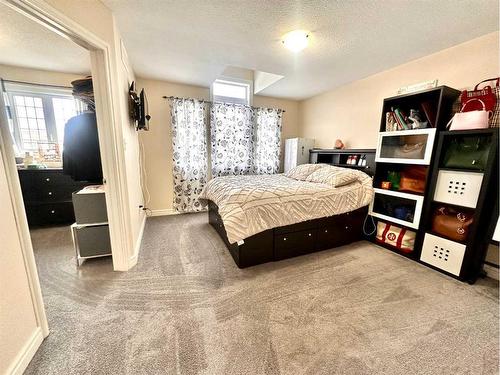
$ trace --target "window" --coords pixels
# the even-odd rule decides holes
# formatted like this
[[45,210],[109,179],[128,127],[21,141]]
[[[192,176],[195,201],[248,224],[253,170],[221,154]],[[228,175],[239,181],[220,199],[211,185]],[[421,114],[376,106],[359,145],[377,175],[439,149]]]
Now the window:
[[222,102],[249,105],[251,104],[250,97],[250,91],[251,85],[250,83],[234,81],[224,80],[216,80],[212,85],[212,100],[216,102]]
[[23,84],[6,83],[6,102],[8,109],[10,128],[16,151],[19,156],[23,156],[27,152],[51,161],[60,161],[63,145],[65,124],[70,118],[80,113],[84,107],[80,102],[74,99],[71,93],[71,89],[46,87]]

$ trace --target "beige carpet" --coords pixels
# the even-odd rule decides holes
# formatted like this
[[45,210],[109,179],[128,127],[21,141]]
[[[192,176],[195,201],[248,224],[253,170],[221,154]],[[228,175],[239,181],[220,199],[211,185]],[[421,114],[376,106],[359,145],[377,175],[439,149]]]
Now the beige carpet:
[[51,332],[27,369],[28,374],[452,374],[498,374],[499,333],[498,284],[490,279],[481,280],[474,286],[464,284],[366,242],[239,271],[219,238],[207,222],[206,214],[148,218],[138,266],[128,273],[112,272],[110,259],[88,261],[78,270],[75,266],[68,228],[39,229],[32,232]]

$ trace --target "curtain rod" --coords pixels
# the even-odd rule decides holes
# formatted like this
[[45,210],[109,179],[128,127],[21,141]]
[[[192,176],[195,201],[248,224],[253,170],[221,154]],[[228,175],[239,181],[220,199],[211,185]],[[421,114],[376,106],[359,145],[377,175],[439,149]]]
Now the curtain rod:
[[28,85],[38,86],[49,87],[58,88],[71,89],[73,88],[69,86],[55,85],[38,83],[27,82],[25,81],[9,80],[7,79],[2,79],[2,82],[13,83],[23,84]]
[[[195,100],[195,99],[191,98],[184,98],[173,96],[162,96],[163,99],[173,100],[174,99]],[[196,99],[196,100],[200,100],[201,102],[213,104],[225,104],[222,102],[217,102],[201,99]],[[260,108],[243,104],[235,103],[229,103],[229,104],[247,107],[254,108]],[[284,113],[286,112],[285,110],[278,108],[276,108],[283,112]]]

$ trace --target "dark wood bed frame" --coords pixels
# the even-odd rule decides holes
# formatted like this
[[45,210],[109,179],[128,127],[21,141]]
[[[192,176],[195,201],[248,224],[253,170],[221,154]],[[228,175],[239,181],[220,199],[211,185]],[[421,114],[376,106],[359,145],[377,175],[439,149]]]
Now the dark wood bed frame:
[[209,223],[213,226],[224,242],[238,267],[243,268],[272,261],[276,261],[344,245],[363,239],[362,229],[364,220],[368,211],[367,206],[348,213],[308,221],[267,230],[245,239],[243,244],[239,245],[235,243],[229,244],[223,222],[218,212],[218,207],[213,202],[209,202]]

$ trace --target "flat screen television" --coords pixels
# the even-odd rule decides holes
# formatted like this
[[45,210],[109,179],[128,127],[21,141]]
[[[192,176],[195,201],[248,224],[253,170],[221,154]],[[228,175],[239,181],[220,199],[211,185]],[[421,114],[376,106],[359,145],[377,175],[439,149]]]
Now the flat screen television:
[[129,89],[130,105],[130,115],[131,119],[135,122],[136,130],[149,130],[149,121],[152,117],[149,115],[147,97],[144,89],[142,89],[139,95],[137,93],[135,89],[135,82],[132,83]]
[[149,130],[149,119],[150,121],[151,117],[149,114],[147,97],[144,89],[142,89],[139,96],[139,116],[137,128],[140,130]]

